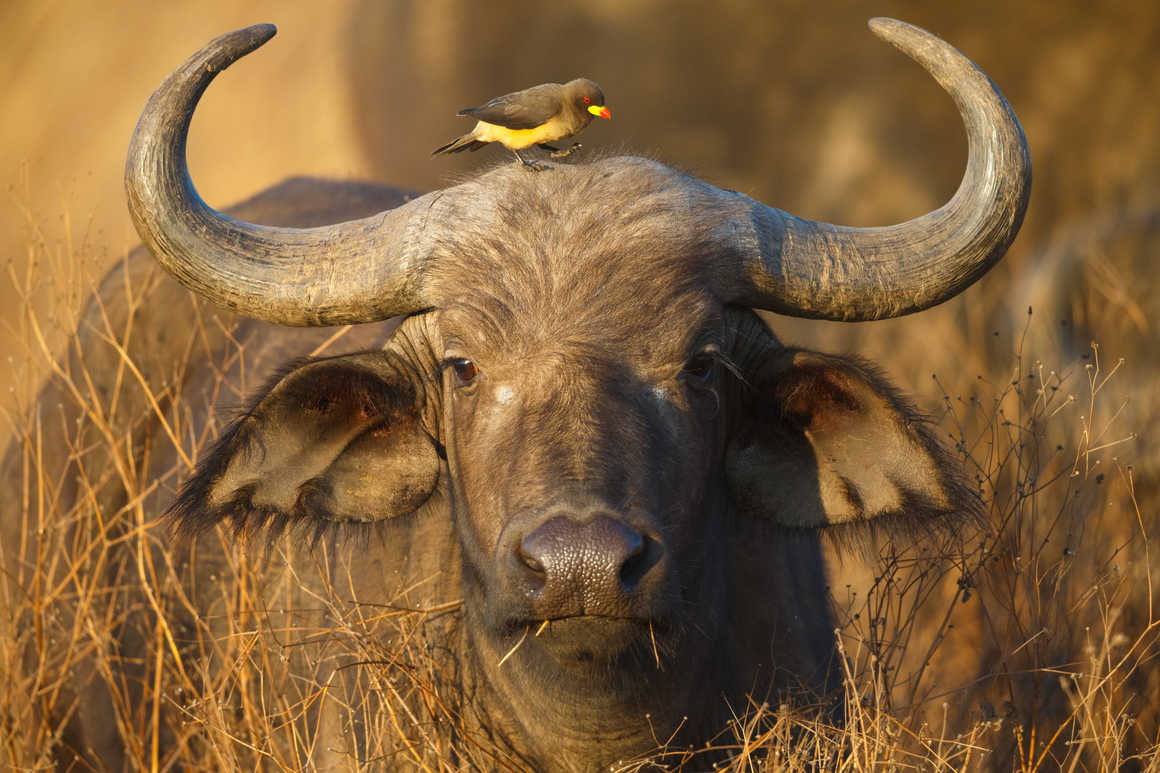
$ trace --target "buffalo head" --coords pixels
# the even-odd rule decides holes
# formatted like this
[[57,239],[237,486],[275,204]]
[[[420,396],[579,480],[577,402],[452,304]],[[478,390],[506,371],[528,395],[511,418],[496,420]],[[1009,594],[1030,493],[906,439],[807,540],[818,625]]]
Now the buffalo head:
[[876,320],[926,309],[963,291],[1002,256],[1019,228],[1030,190],[1030,161],[1022,132],[1007,102],[985,75],[952,47],[915,27],[880,18],[871,29],[922,64],[954,97],[968,130],[969,158],[962,185],[948,204],[911,221],[882,228],[851,228],[804,220],[641,158],[612,158],[531,174],[514,164],[363,219],[312,229],[274,228],[237,221],[212,210],[196,195],[185,165],[185,137],[198,98],[217,73],[273,36],[272,26],[251,27],[216,39],[169,77],[148,103],[132,141],[125,178],[138,232],[164,267],[193,291],[241,314],[284,325],[337,325],[407,316],[384,349],[300,364],[275,381],[228,430],[185,488],[175,510],[187,531],[229,521],[242,530],[414,518],[417,511],[445,511],[458,548],[465,621],[461,655],[494,703],[504,732],[534,760],[548,756],[564,727],[599,739],[608,758],[639,750],[651,730],[704,719],[715,696],[751,689],[757,668],[818,669],[816,645],[795,621],[812,614],[828,632],[820,588],[777,542],[788,532],[902,516],[917,518],[962,512],[972,501],[916,411],[864,363],[782,347],[752,309],[830,320]]

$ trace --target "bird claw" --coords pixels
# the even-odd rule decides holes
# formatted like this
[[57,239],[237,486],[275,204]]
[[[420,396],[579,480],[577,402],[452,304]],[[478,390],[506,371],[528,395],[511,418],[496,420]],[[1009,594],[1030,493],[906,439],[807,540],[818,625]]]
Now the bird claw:
[[533,171],[542,171],[544,167],[539,161],[525,159],[518,150],[513,150],[513,152],[517,158],[524,166],[524,167]]
[[562,150],[553,150],[549,155],[550,158],[555,159],[564,158],[569,156],[582,147],[582,143],[578,142],[574,142],[569,148]]

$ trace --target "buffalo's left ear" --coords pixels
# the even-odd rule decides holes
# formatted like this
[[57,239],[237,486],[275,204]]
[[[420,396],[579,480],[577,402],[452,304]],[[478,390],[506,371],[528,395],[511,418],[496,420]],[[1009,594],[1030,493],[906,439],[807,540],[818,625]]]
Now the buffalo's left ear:
[[274,381],[250,409],[235,421],[198,465],[197,472],[184,486],[170,514],[182,531],[196,533],[227,520],[239,531],[250,531],[268,525],[277,531],[294,524],[320,531],[326,523],[377,521],[405,515],[419,508],[435,490],[441,471],[442,447],[426,419],[426,393],[422,376],[406,358],[389,349],[305,362]]
[[773,518],[784,526],[815,527],[901,515],[913,518],[975,510],[978,502],[962,481],[961,465],[944,453],[921,414],[867,365],[857,360],[783,348],[763,363],[750,382],[751,389],[742,401],[743,414],[728,448],[727,471],[733,499],[743,514]]

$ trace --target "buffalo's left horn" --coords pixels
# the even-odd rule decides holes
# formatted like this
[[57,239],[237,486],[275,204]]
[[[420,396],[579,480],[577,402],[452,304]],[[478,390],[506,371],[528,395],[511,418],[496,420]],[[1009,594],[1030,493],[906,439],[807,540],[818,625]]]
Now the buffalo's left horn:
[[132,218],[142,239],[163,266],[188,288],[214,303],[251,317],[281,324],[302,326],[335,325],[379,320],[431,306],[423,291],[431,244],[439,229],[432,226],[434,203],[441,209],[457,198],[456,188],[429,194],[371,217],[330,226],[302,229],[268,227],[237,221],[212,209],[200,199],[190,179],[186,163],[186,140],[193,111],[207,86],[220,71],[268,41],[277,31],[268,23],[234,31],[213,40],[168,77],[150,98],[136,127],[128,153],[125,181]]
[[724,198],[734,213],[729,240],[738,260],[733,271],[717,278],[722,295],[736,303],[801,317],[851,321],[885,319],[919,311],[950,299],[974,282],[1001,258],[1019,230],[1030,194],[1031,160],[1025,137],[1011,107],[990,79],[959,51],[928,32],[892,19],[871,19],[871,30],[921,64],[955,100],[964,122],[968,140],[968,165],[955,196],[939,209],[895,226],[854,228],[801,219],[734,193]]

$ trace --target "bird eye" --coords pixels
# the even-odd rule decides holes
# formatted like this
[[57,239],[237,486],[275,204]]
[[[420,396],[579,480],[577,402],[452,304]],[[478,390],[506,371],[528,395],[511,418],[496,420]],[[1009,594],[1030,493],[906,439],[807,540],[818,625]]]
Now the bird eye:
[[479,369],[472,360],[465,358],[452,358],[446,363],[451,369],[458,385],[461,386],[467,386],[474,382],[479,373]]
[[590,98],[586,96],[586,97],[583,98],[585,104],[589,104],[591,102]]

